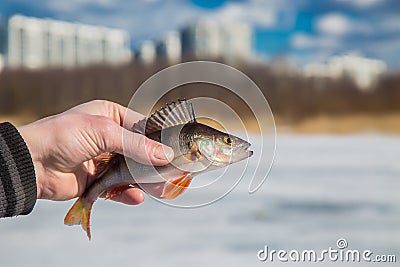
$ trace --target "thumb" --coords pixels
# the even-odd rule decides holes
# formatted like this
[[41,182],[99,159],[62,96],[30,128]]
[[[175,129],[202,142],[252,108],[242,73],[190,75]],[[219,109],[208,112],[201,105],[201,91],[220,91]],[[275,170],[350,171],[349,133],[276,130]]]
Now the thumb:
[[[174,157],[174,152],[171,148],[148,138],[143,135],[131,132],[112,121],[108,127],[103,128],[102,133],[103,146],[102,150],[110,152],[116,152],[124,155],[140,163],[159,166],[168,164]],[[104,129],[108,129],[105,132]]]

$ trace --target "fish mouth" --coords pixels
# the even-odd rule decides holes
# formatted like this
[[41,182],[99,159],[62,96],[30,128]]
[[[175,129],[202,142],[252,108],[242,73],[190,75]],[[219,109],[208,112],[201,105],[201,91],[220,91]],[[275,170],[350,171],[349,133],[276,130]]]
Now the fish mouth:
[[221,167],[227,166],[233,163],[235,163],[246,159],[252,156],[253,155],[253,151],[249,150],[251,144],[247,142],[244,142],[232,147],[232,153],[230,157],[228,159],[224,158],[219,158],[218,156],[210,160],[211,164]]
[[245,151],[249,151],[249,149],[251,146],[251,144],[247,142],[244,142],[238,146],[238,147],[236,148],[241,149]]
[[251,146],[251,144],[247,142],[244,142],[242,143],[235,148],[234,151],[237,152],[241,153],[246,152],[244,153],[248,156],[246,157],[251,157],[253,155],[253,151],[251,150],[249,150]]

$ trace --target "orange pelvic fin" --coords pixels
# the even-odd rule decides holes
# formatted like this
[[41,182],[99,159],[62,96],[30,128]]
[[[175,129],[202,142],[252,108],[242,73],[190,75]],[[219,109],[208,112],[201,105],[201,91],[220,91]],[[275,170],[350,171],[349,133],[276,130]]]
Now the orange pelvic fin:
[[67,214],[64,219],[64,224],[67,225],[79,225],[79,223],[86,232],[89,240],[91,239],[90,224],[90,220],[91,210],[93,205],[93,201],[92,203],[88,203],[85,199],[80,197],[74,204],[71,208]]
[[177,197],[183,193],[189,186],[192,180],[192,177],[190,177],[190,173],[186,173],[181,177],[177,179],[170,182],[166,182],[164,186],[163,192],[161,196],[161,198],[169,200]]
[[130,188],[130,185],[122,185],[124,186],[119,186],[114,188],[110,191],[107,194],[105,198],[105,200],[108,200],[115,196],[119,195],[121,193],[125,190]]

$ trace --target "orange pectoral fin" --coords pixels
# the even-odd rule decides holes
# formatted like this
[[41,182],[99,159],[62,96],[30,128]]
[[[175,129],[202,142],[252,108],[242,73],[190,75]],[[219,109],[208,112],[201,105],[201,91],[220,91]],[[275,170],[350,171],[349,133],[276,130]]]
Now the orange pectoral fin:
[[161,198],[169,200],[173,199],[177,197],[183,193],[189,186],[192,180],[192,177],[190,177],[190,173],[188,173],[177,179],[170,182],[166,182],[164,186],[163,192],[161,196]]

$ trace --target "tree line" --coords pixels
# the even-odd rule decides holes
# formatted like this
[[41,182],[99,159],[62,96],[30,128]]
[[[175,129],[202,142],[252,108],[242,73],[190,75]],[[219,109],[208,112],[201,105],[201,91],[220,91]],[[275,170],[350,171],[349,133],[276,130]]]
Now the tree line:
[[[60,112],[77,104],[96,99],[106,99],[126,105],[137,88],[148,78],[160,70],[168,66],[167,62],[160,60],[151,65],[145,65],[139,62],[134,62],[121,66],[109,66],[99,65],[82,68],[68,69],[17,70],[7,69],[0,73],[0,114],[14,114],[24,112],[28,112],[36,117],[42,117]],[[258,65],[241,63],[234,66],[251,78],[259,87],[267,99],[274,114],[290,122],[295,122],[308,117],[322,114],[333,115],[339,115],[355,113],[378,114],[400,112],[400,74],[389,74],[382,76],[374,87],[369,90],[360,90],[350,78],[344,77],[339,79],[317,78],[308,78],[295,72],[287,72],[277,71],[269,65]],[[212,97],[228,102],[231,107],[248,112],[248,108],[238,98],[232,97],[227,98],[225,89],[209,84],[192,84],[179,87],[164,96],[163,101],[167,102],[171,99],[205,96]]]

